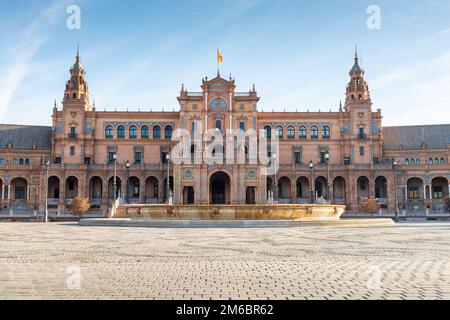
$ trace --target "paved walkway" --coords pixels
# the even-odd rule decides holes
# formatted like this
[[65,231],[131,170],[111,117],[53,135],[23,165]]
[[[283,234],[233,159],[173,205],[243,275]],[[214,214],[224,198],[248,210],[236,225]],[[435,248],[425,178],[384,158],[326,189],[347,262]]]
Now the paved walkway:
[[416,224],[403,224],[399,226],[369,227],[310,227],[270,229],[158,229],[106,227],[83,227],[69,223],[48,224],[0,223],[0,299],[65,299],[78,298],[185,299],[367,299],[439,299],[450,298],[450,224],[440,223]]

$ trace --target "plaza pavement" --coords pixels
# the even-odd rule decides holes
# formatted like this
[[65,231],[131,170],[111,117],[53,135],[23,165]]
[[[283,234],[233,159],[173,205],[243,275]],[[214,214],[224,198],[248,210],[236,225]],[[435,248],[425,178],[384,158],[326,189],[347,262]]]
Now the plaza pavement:
[[79,226],[73,223],[0,223],[0,299],[450,299],[450,223],[422,223],[363,227],[333,226],[268,229],[171,229],[96,227]]

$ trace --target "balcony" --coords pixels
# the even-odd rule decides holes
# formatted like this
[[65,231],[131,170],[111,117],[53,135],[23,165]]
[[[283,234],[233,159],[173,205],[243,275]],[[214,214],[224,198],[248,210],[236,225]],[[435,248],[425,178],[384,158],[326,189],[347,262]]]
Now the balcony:
[[367,134],[363,133],[361,133],[357,135],[358,140],[367,140],[368,138]]
[[67,135],[68,139],[76,139],[78,138],[78,134],[76,133],[70,133]]

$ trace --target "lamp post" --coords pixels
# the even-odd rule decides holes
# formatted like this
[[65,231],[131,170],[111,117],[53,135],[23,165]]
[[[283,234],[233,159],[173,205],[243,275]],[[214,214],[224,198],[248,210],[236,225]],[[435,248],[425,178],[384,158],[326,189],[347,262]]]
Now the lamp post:
[[400,221],[399,214],[398,206],[397,189],[397,160],[394,159],[393,163],[394,177],[394,198],[395,204],[394,202],[395,210],[395,222],[399,222]]
[[313,204],[315,203],[314,186],[314,180],[313,182],[314,176],[313,178],[314,174],[313,173],[314,165],[313,161],[310,161],[309,165],[310,173],[310,198],[311,204]]
[[47,223],[48,221],[48,184],[49,168],[51,163],[50,160],[47,159],[45,160],[46,170],[45,192],[44,197],[45,195],[45,208],[44,223]]
[[330,179],[329,162],[330,156],[328,151],[327,151],[324,156],[326,164],[327,176],[327,183],[326,188],[327,196],[327,200],[330,200]]
[[[275,169],[274,174],[274,188],[273,193],[274,193],[272,197],[274,200],[276,196],[276,199],[278,204],[279,198],[278,184],[277,177],[277,173]],[[272,155],[272,165],[275,161],[276,162],[277,155],[278,154],[274,153]]]
[[129,176],[130,166],[130,162],[128,159],[126,162],[127,175],[126,180],[126,202],[128,205],[129,199]]
[[114,152],[113,156],[114,166],[114,178],[113,182],[114,196],[114,201],[118,200],[117,199],[118,194],[117,193],[117,159],[117,152]]
[[170,187],[170,155],[169,152],[166,156],[167,166],[167,192],[168,202],[166,202],[170,205],[172,205],[173,202],[172,197],[172,193]]

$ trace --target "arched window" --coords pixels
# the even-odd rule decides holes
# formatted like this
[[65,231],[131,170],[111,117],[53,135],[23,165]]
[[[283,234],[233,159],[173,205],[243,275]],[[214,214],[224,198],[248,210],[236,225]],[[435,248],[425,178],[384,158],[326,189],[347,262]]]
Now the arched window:
[[137,127],[133,125],[133,127],[132,125],[129,129],[129,138],[134,139],[138,138],[137,137]]
[[289,126],[287,129],[288,140],[289,139],[294,139],[295,137],[295,130],[293,126]]
[[0,165],[5,165],[6,164],[6,160],[4,158],[0,158]]
[[414,166],[415,166],[415,159],[411,159],[410,162],[411,165]]
[[314,125],[311,129],[311,138],[314,139],[318,139],[318,128],[315,126]]
[[441,158],[440,160],[440,164],[443,165],[445,165],[446,161],[445,163],[445,158]]
[[438,158],[435,158],[435,165],[439,165],[439,161],[440,162]]
[[173,130],[172,126],[169,126],[165,127],[165,137],[166,139],[170,139],[172,138]]
[[13,160],[13,165],[18,165],[18,160],[19,159],[15,158]]
[[215,123],[215,126],[216,130],[221,131],[222,131],[222,122],[219,120],[218,119]]
[[299,129],[299,138],[302,139],[306,139],[307,137],[307,130],[305,126],[301,126]]
[[27,157],[25,160],[25,165],[30,165],[30,161]]
[[154,127],[153,128],[153,139],[160,139],[161,137],[161,130],[160,126],[156,126]]
[[113,137],[113,130],[114,132],[113,126],[109,125],[105,128],[105,138],[108,139],[112,139]]
[[405,166],[409,166],[409,159],[405,159]]
[[280,126],[275,129],[276,136],[280,139],[284,138],[283,137],[283,128]]
[[330,128],[328,126],[324,126],[322,130],[323,132],[323,139],[329,139],[330,137]]
[[146,125],[142,127],[141,130],[141,138],[146,139],[150,138],[149,137],[149,127]]
[[417,158],[416,161],[416,165],[421,165],[421,162],[420,158]]
[[271,138],[271,131],[273,129],[269,126],[265,126],[264,129],[264,136],[269,139]]
[[117,138],[122,139],[126,138],[125,137],[125,127],[121,125],[121,127],[120,125],[117,129]]
[[431,158],[429,158],[428,163],[428,165],[433,165],[433,159]]
[[20,158],[19,163],[19,165],[24,165],[24,159],[22,158]]

